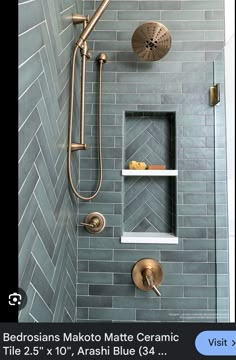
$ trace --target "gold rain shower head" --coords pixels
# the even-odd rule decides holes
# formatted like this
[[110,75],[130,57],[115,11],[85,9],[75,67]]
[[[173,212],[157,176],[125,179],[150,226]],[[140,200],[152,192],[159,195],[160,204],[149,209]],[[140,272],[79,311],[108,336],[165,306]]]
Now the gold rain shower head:
[[134,52],[142,59],[146,61],[156,61],[162,58],[167,54],[170,49],[171,45],[171,36],[169,30],[162,24],[158,22],[152,21],[143,24],[138,27],[134,32],[132,38],[132,47]]

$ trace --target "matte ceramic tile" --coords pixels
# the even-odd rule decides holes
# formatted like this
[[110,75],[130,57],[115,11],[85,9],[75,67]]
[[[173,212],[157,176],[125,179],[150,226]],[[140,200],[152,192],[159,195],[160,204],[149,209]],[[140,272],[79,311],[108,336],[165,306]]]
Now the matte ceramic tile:
[[218,263],[217,266],[217,270],[219,274],[228,274],[228,263]]
[[[86,215],[86,214],[97,210],[98,206],[98,204],[91,203],[81,202],[79,205],[79,213],[82,214]],[[113,204],[106,204],[100,203],[99,206],[99,210],[103,215],[112,214],[113,214]]]
[[146,63],[138,63],[138,71],[141,72],[150,72],[151,69],[153,71],[151,72],[159,73],[163,72],[174,73],[182,72],[182,66],[181,62],[174,62],[174,61],[170,64],[172,65],[170,68],[169,63],[170,62],[163,61],[160,63],[157,62],[153,64],[151,68],[150,69],[150,64]]
[[214,287],[207,287],[189,286],[185,286],[184,291],[185,298],[186,297],[198,297],[202,298],[207,297],[216,297],[216,288]]
[[43,271],[44,274],[50,283],[52,279],[54,270],[54,267],[52,262],[41,239],[37,236],[36,240],[32,249],[32,253],[34,257]]
[[215,220],[214,216],[199,216],[193,215],[195,216],[186,216],[184,219],[184,225],[188,227],[209,227],[214,227],[215,225]]
[[25,182],[19,193],[19,202],[18,211],[19,221],[21,221],[21,218],[26,208],[28,203],[33,200],[32,199],[31,197],[34,189],[38,180],[38,174],[34,166],[32,168],[29,173],[28,177],[27,177]]
[[198,322],[215,323],[216,321],[216,312],[215,307],[214,305],[213,309],[201,310],[191,310],[191,309],[184,311],[184,315],[183,316],[184,322]]
[[159,251],[141,251],[135,250],[137,251],[129,250],[114,250],[114,260],[125,261],[136,261],[140,258],[145,257],[154,257],[158,258],[159,256]]
[[32,226],[30,226],[29,230],[25,238],[21,248],[19,248],[19,258],[18,260],[19,272],[18,276],[19,280],[20,281],[31,254],[31,251],[34,244],[35,238],[36,240],[37,233],[34,227]]
[[170,322],[183,321],[183,317],[181,309],[177,311],[173,310],[171,312],[166,310],[137,310],[136,313],[136,317],[137,321],[141,321],[162,322]]
[[43,241],[49,255],[50,255],[51,258],[53,253],[54,247],[54,242],[51,234],[49,230],[45,220],[41,211],[38,209],[35,215],[33,222],[42,240]]
[[112,10],[138,10],[139,8],[139,2],[137,1],[130,1],[122,2],[118,1],[114,1],[109,4],[109,9]]
[[38,206],[37,202],[34,196],[32,196],[31,199],[27,205],[27,206],[19,224],[19,249],[21,248],[24,241],[27,233],[32,225],[32,222],[35,216]]
[[[49,118],[49,113],[48,113],[44,99],[42,99],[38,104],[37,109],[38,107],[39,116],[45,132],[47,135],[47,139],[50,145],[50,148],[53,159],[56,163],[57,160],[58,154],[58,147],[56,143],[55,144],[55,140],[57,136],[58,130],[57,126],[53,125],[51,125]],[[65,139],[61,140],[64,146],[64,143]],[[64,132],[61,133],[64,134]]]
[[190,10],[207,9],[223,9],[224,4],[223,1],[220,0],[220,1],[182,1],[181,4],[181,9],[185,10],[192,9]]
[[206,238],[207,232],[205,228],[192,228],[182,227],[184,228],[179,228],[178,233],[178,234],[180,237],[191,238]]
[[121,244],[120,239],[115,237],[113,238],[91,238],[90,241],[90,247],[96,249],[133,249],[135,248],[135,244]]
[[37,200],[40,206],[43,211],[44,215],[47,220],[47,223],[50,231],[53,233],[56,223],[51,206],[44,187],[41,181],[39,181],[36,187],[34,192]]
[[142,10],[161,10],[168,9],[172,10],[177,9],[175,10],[180,9],[180,1],[168,1],[168,3],[167,5],[165,1],[160,1],[157,3],[154,1],[143,1],[145,2],[141,2],[139,7],[141,11]]
[[112,258],[112,251],[110,250],[105,250],[85,249],[81,249],[78,251],[78,255],[79,259],[84,260],[111,260]]
[[103,86],[103,92],[106,93],[117,93],[115,94],[124,93],[136,93],[136,85],[134,84],[122,84],[118,83],[112,84],[108,83],[104,83]]
[[39,322],[51,322],[53,317],[53,315],[49,308],[48,308],[46,304],[40,296],[39,296],[36,291],[32,306],[30,310],[30,314]]
[[[118,20],[134,21],[135,20],[146,20],[150,19],[151,13],[153,17],[153,11],[149,11],[148,10],[144,11],[119,11],[118,14]],[[160,20],[160,11],[155,10],[155,18],[159,18]]]
[[99,307],[103,308],[112,307],[112,299],[111,297],[99,296],[92,296],[94,297],[88,296],[77,296],[77,307],[84,307],[95,308]]
[[130,285],[133,284],[130,274],[114,274],[114,284]]
[[133,309],[107,309],[91,308],[90,310],[89,308],[89,313],[90,319],[99,320],[105,320],[103,321],[110,320],[114,320],[112,321],[118,320],[125,321],[130,320],[134,320],[135,318],[135,310]]
[[179,146],[183,147],[184,148],[200,148],[205,147],[206,141],[205,137],[197,137],[199,138],[191,137],[183,137],[179,138]]
[[162,261],[161,264],[162,267],[165,274],[182,274],[183,272],[183,267],[181,263],[175,262],[166,262]]
[[116,97],[117,104],[150,104],[157,103],[157,104],[161,102],[161,99],[159,95],[155,95],[137,94],[130,94],[128,95],[118,94]]
[[161,74],[155,73],[139,73],[138,77],[137,78],[137,74],[129,73],[118,73],[117,76],[117,82],[121,82],[121,83],[125,82],[132,83],[143,83],[147,82],[152,84],[153,83],[161,82]]
[[[224,21],[222,20],[212,20],[210,21],[185,21],[181,23],[181,26],[183,30],[217,30],[224,29]],[[213,62],[213,59],[212,60]]]
[[209,10],[205,12],[205,16],[206,20],[223,20],[224,18],[224,11],[222,10],[217,11],[211,10]]
[[212,171],[201,170],[197,170],[187,171],[185,170],[183,173],[183,179],[187,181],[205,181],[203,180],[209,181],[214,179],[214,172]]
[[194,262],[207,262],[208,258],[208,255],[206,251],[193,251],[195,252],[189,251],[161,251],[161,261],[175,261]]
[[19,96],[27,89],[31,86],[37,77],[39,76],[43,69],[39,54],[37,53],[30,58],[29,58],[27,62],[26,62],[20,67],[19,72],[19,88],[18,86],[19,92]]
[[88,309],[84,308],[77,308],[77,319],[88,319]]
[[187,274],[183,275],[175,274],[166,274],[165,277],[165,284],[172,285],[185,285],[183,286],[190,285],[200,285],[204,286],[208,284],[208,282],[207,275],[201,274]]
[[88,295],[89,293],[89,285],[87,284],[82,284],[78,283],[77,286],[77,295]]
[[89,271],[94,272],[103,272],[125,273],[130,273],[131,270],[133,265],[133,260],[132,262],[128,262],[110,261],[106,262],[102,261],[90,261],[89,264]]
[[[200,51],[196,52],[190,51],[183,52],[177,51],[171,51],[170,53],[169,51],[165,58],[165,61],[205,61],[205,56],[204,52]],[[181,24],[179,22],[165,21],[165,25],[171,30],[171,25],[176,23],[180,26],[178,27],[176,32],[181,39],[179,40],[184,40],[184,37],[187,37],[187,33],[189,33],[189,31],[177,31],[181,29]],[[183,32],[183,35],[180,34]]]
[[202,194],[204,193],[196,194],[187,193],[185,194],[184,195],[184,200],[185,204],[213,204],[215,200],[214,197],[214,195],[210,193],[208,193]]
[[179,310],[186,309],[206,309],[207,307],[207,299],[201,298],[196,298],[192,297],[194,298],[164,298],[161,299],[161,305],[162,309],[181,309]]
[[201,147],[200,149],[198,148],[184,149],[184,158],[189,159],[202,159],[207,158],[212,159],[214,156],[214,150],[209,148]]
[[175,93],[181,93],[181,85],[176,83],[177,84],[155,84],[143,83],[142,89],[141,87],[140,89],[138,85],[137,88],[137,92],[148,93],[162,93],[160,94],[166,93],[170,93],[168,92]]
[[158,299],[156,298],[147,298],[146,297],[145,302],[143,298],[139,298],[135,297],[133,298],[126,296],[115,296],[117,297],[113,297],[112,302],[113,307],[116,308],[122,308],[141,309],[155,309],[160,307],[160,301],[158,304]]
[[26,119],[30,115],[32,111],[38,103],[42,96],[38,81],[35,81],[29,88],[24,95],[20,98],[19,103],[19,119],[18,123],[20,127]]
[[222,30],[218,30],[220,31],[206,31],[205,34],[205,40],[214,41],[224,41],[224,31]]
[[24,62],[39,50],[43,45],[44,44],[40,26],[37,26],[30,30],[30,31],[26,32],[19,37],[19,62],[20,64]]
[[38,265],[36,265],[36,266],[33,273],[31,281],[33,286],[34,286],[37,291],[42,297],[48,306],[49,307],[51,306],[53,294],[53,291],[50,285],[49,284],[48,279],[47,279]]
[[216,50],[220,51],[222,48],[223,42],[221,41],[194,41],[196,42],[185,41],[183,44],[183,50],[186,51],[195,51],[193,50],[200,51],[216,51]]
[[199,104],[205,104],[206,102],[206,97],[205,95],[201,95],[193,94],[195,95],[189,94],[179,94],[175,95],[162,95],[161,98],[161,103],[164,104],[195,104],[196,102]]
[[204,182],[199,182],[181,181],[182,182],[178,182],[178,191],[183,192],[206,192],[206,183]]
[[90,285],[89,289],[89,293],[90,295],[109,296],[134,296],[135,290],[134,286],[124,285]]
[[184,239],[183,242],[183,249],[186,250],[208,250],[210,249],[215,250],[215,244],[214,240],[202,239],[204,240],[198,239]]
[[40,145],[40,149],[41,149],[44,160],[47,167],[47,168],[51,170],[49,171],[51,180],[53,185],[55,185],[57,177],[57,175],[55,169],[54,162],[51,153],[50,149],[44,130],[41,126],[37,133],[37,138]]
[[78,278],[78,282],[80,283],[99,284],[112,284],[112,274],[106,273],[107,274],[101,273],[94,273],[96,272],[91,273],[87,272],[83,272],[79,271],[77,274]]
[[207,274],[211,274],[215,272],[215,263],[196,263],[192,264],[190,263],[187,263],[183,264],[183,272],[186,273],[192,273]]
[[205,16],[205,12],[203,11],[166,11],[162,11],[161,15],[161,19],[164,20],[204,20]]
[[[116,21],[115,26],[115,30],[118,31],[134,31],[135,26],[137,27],[139,23],[138,20],[130,22],[126,21]],[[114,21],[108,20],[106,21],[99,21],[96,26],[96,29],[100,30],[113,31],[114,29]]]

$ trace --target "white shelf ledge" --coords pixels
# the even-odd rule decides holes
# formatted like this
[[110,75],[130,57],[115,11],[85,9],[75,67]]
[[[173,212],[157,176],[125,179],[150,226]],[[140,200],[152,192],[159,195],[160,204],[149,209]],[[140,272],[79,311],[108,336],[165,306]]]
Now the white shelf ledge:
[[168,233],[140,232],[124,232],[123,236],[121,236],[121,243],[131,243],[160,244],[178,244],[178,237],[177,237],[173,234]]
[[178,174],[178,170],[133,170],[126,169],[122,170],[122,175],[125,176],[177,176]]

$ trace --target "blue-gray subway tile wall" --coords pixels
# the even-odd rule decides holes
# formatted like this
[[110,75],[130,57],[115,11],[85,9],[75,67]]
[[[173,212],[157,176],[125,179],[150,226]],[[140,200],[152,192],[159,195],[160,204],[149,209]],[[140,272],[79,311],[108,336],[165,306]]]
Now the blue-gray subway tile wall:
[[[95,58],[100,50],[108,52],[108,63],[104,65],[103,86],[103,127],[104,179],[101,194],[90,203],[79,202],[78,211],[74,197],[69,193],[66,172],[66,149],[69,102],[70,61],[74,40],[74,31],[80,31],[80,25],[74,27],[67,17],[73,12],[93,14],[100,1],[79,0],[61,1],[36,0],[29,2],[19,2],[19,154],[19,276],[20,286],[27,290],[28,304],[20,314],[19,321],[159,321],[204,321],[216,321],[215,291],[212,287],[215,270],[214,194],[214,134],[213,109],[208,106],[208,89],[212,82],[212,61],[223,46],[224,30],[224,4],[223,0],[211,1],[137,1],[111,0],[108,8],[89,37],[89,44],[93,57],[87,64],[86,141],[91,149],[81,154],[80,185],[83,194],[95,187],[97,178],[95,140],[97,132],[97,80]],[[179,170],[177,208],[179,231],[179,245],[166,245],[120,244],[120,236],[123,222],[124,186],[121,170],[125,165],[123,158],[125,132],[124,127],[124,113],[130,111],[175,112],[177,145],[176,165]],[[161,21],[171,30],[172,46],[166,57],[155,63],[145,63],[139,60],[132,51],[130,38],[138,25],[149,20]],[[129,274],[135,261],[144,256],[152,256],[161,262],[164,272],[163,299],[156,299],[154,294],[134,289]],[[218,269],[223,276],[227,274],[227,249],[225,219],[222,213],[225,202],[224,190],[225,178],[224,158],[221,150],[225,144],[220,135],[225,128],[218,127],[218,157],[221,162],[216,173],[218,194],[217,224],[222,224],[217,231],[217,247],[223,251]],[[76,233],[76,211],[78,224],[90,211],[101,211],[107,219],[107,229],[99,235],[88,235],[80,225]],[[222,291],[216,305],[227,310],[228,304],[223,282],[217,281]],[[188,296],[196,285],[196,291],[202,292],[202,299],[197,294],[192,299]],[[78,119],[79,105],[76,97],[75,119]],[[73,172],[76,178],[79,172],[74,161]],[[131,312],[130,305],[133,300],[134,308]],[[75,129],[78,135],[78,121]]]
[[[108,63],[104,65],[103,86],[103,151],[105,155],[103,176],[104,184],[100,193],[91,203],[79,202],[77,215],[80,223],[86,214],[92,211],[101,211],[107,219],[107,231],[92,236],[79,226],[78,238],[77,321],[205,321],[216,322],[216,290],[213,285],[211,276],[215,275],[216,266],[214,256],[215,249],[214,218],[214,133],[213,110],[208,103],[208,92],[213,80],[213,60],[223,46],[224,30],[224,4],[223,0],[211,1],[135,1],[111,1],[107,9],[87,41],[94,59],[101,50],[108,53]],[[128,132],[126,127],[132,126],[132,122],[128,123],[127,113],[139,113],[141,117],[145,112],[162,112],[175,114],[176,128],[176,166],[179,171],[177,203],[179,245],[168,245],[120,244],[120,235],[123,230],[123,212],[130,216],[129,208],[123,209],[128,197],[124,196],[124,180],[121,175],[121,169],[126,166],[124,151],[125,147],[133,154],[132,142],[139,134]],[[144,63],[132,52],[131,38],[134,31],[140,24],[149,20],[160,21],[170,29],[173,43],[168,54],[158,62]],[[164,272],[163,287],[163,297],[157,299],[154,293],[144,292],[134,288],[130,275],[133,264],[142,257],[152,257],[161,262]],[[97,86],[96,66],[94,62],[87,75],[86,142],[93,147],[97,132],[96,117],[97,111],[96,98]],[[96,152],[93,150],[80,154],[82,160],[80,188],[84,194],[96,179]],[[100,1],[83,1],[84,13],[92,15]],[[217,246],[227,250],[223,232]],[[139,182],[136,182],[137,189],[130,190],[130,200],[139,190]],[[222,276],[228,272],[224,261],[220,269]],[[218,179],[225,180],[224,171],[218,171]],[[217,301],[227,308],[223,297]],[[127,180],[125,186],[130,187],[133,180]],[[137,219],[132,218],[131,229]],[[222,197],[221,204],[226,200]]]
[[66,171],[68,115],[69,107],[70,60],[75,37],[74,28],[68,16],[75,12],[82,11],[82,3],[74,1],[58,1],[36,0],[28,2],[19,2],[19,179],[19,286],[26,291],[28,298],[27,306],[19,313],[19,322],[74,322],[76,318],[76,282],[77,270],[76,203],[69,190]]

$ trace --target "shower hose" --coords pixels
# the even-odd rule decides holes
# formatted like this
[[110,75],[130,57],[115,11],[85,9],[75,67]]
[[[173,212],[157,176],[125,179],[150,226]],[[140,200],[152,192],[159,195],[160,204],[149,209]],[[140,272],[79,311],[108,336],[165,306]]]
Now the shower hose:
[[[101,105],[102,97],[102,69],[103,61],[98,59],[99,72],[98,87],[98,158],[99,174],[99,178],[97,188],[94,194],[88,197],[82,196],[76,189],[74,185],[72,177],[71,164],[72,142],[72,130],[73,120],[74,98],[75,69],[76,54],[79,47],[75,47],[72,60],[72,67],[71,90],[70,113],[69,125],[68,148],[68,173],[69,181],[71,188],[73,192],[78,198],[82,200],[87,201],[91,200],[96,197],[99,192],[101,188],[102,182],[102,121],[101,117],[102,103]],[[82,56],[82,82],[83,82],[85,75],[85,68],[86,56]],[[81,88],[84,92],[85,85],[82,83]],[[81,90],[81,92],[81,96],[85,96],[84,95]]]

